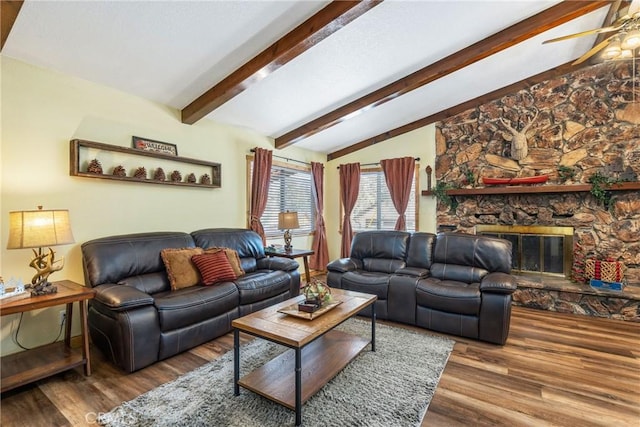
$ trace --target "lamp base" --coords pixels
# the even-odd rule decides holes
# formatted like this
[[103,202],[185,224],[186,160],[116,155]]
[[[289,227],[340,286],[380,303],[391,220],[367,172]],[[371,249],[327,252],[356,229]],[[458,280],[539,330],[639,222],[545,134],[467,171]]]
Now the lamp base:
[[57,293],[57,287],[53,285],[48,281],[48,277],[55,271],[60,271],[64,266],[64,258],[57,260],[55,258],[55,253],[50,247],[48,253],[45,253],[40,247],[37,251],[33,248],[34,257],[29,265],[35,269],[36,273],[31,280],[31,285],[24,287],[31,289],[31,295],[34,296]]
[[285,242],[284,248],[287,252],[292,250],[293,248],[291,244],[292,239],[291,235],[290,230],[286,230],[284,234],[284,244]]
[[57,288],[58,287],[47,281],[43,281],[35,285],[28,285],[24,288],[31,291],[31,296],[36,296],[52,294],[57,293]]

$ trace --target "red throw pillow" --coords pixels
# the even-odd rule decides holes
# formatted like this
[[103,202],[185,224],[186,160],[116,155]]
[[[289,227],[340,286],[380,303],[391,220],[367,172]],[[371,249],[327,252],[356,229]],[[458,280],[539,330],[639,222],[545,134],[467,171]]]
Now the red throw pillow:
[[191,259],[196,266],[202,278],[202,283],[205,285],[212,285],[224,281],[235,280],[237,277],[224,251],[198,255],[194,255]]

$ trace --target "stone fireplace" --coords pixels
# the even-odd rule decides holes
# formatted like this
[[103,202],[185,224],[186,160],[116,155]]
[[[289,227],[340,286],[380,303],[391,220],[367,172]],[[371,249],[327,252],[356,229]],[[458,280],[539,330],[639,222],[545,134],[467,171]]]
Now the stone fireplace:
[[[437,210],[438,229],[452,229],[463,232],[497,234],[531,250],[515,256],[524,294],[520,299],[543,308],[640,321],[640,184],[640,103],[630,103],[633,86],[631,63],[621,62],[596,65],[559,78],[547,81],[464,112],[436,124],[436,156],[435,175],[437,182],[446,184],[455,203],[451,207],[440,201]],[[590,258],[620,261],[625,264],[627,286],[623,294],[611,295],[590,288],[581,275],[585,260]],[[590,180],[597,174],[615,180],[631,181],[623,188],[610,188],[607,205],[592,194]],[[540,175],[547,176],[549,181],[541,184],[495,187],[482,184],[482,178],[526,178]],[[526,156],[514,159],[511,148],[512,132],[525,132],[528,148]],[[561,237],[547,231],[557,227],[562,230]],[[531,229],[542,236],[529,236]]]

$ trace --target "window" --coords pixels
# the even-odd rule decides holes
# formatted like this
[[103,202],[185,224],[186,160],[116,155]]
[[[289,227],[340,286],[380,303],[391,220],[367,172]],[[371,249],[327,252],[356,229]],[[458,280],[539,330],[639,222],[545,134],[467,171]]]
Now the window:
[[[286,211],[298,211],[300,229],[291,230],[292,235],[300,235],[312,233],[315,228],[315,205],[311,187],[312,179],[310,167],[299,167],[273,161],[272,166],[268,198],[264,213],[260,219],[262,223],[267,237],[282,237],[282,231],[278,229],[278,213]],[[247,183],[247,190],[248,200],[250,200],[251,174],[253,163],[252,158],[249,162],[249,175]]]
[[[393,205],[389,191],[386,184],[383,171],[379,168],[375,169],[365,169],[361,170],[359,192],[357,201],[351,216],[352,227],[355,232],[369,230],[394,230],[398,215],[397,211]],[[407,231],[416,231],[418,223],[416,186],[418,177],[419,166],[416,164],[416,173],[412,185],[410,199],[405,213],[406,219]]]

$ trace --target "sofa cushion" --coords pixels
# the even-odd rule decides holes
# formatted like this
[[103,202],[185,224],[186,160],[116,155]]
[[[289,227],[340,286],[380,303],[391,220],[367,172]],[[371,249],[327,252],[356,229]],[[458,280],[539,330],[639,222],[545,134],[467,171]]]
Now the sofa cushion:
[[395,259],[375,258],[363,258],[363,270],[371,272],[378,272],[391,274],[397,270],[405,267],[406,263],[402,260]]
[[176,290],[198,284],[201,280],[200,275],[198,270],[191,260],[192,256],[205,253],[202,248],[171,248],[161,250],[161,256],[166,268],[167,273],[171,286],[172,290]]
[[430,272],[430,276],[443,280],[450,280],[469,283],[476,282],[480,282],[489,272],[484,269],[470,266],[451,264],[433,263]]
[[209,286],[224,281],[230,281],[235,280],[237,276],[231,265],[225,252],[221,250],[220,251],[198,255],[194,255],[191,259],[196,266],[202,278],[202,284]]
[[432,261],[434,247],[437,236],[431,233],[417,232],[412,234],[410,240],[406,258],[407,266],[410,267],[425,269],[430,269]]
[[236,277],[239,277],[245,274],[245,272],[242,268],[240,259],[237,251],[231,248],[221,247],[215,247],[211,248],[205,249],[205,253],[213,253],[223,251],[226,255],[231,265],[231,266],[235,273]]
[[234,282],[238,289],[240,294],[240,304],[243,305],[257,302],[265,299],[274,296],[290,291],[290,275],[284,271],[274,270],[257,270],[235,280]]
[[133,287],[147,294],[153,294],[170,290],[171,288],[168,277],[165,271],[152,273],[133,276],[124,278],[117,283],[121,285]]
[[441,280],[434,278],[427,278],[419,280],[416,290],[416,302],[418,306],[426,307],[446,312],[467,315],[479,315],[481,300],[481,295],[479,287],[479,283],[470,283],[472,284],[449,280]]
[[360,232],[355,235],[352,243],[350,257],[357,259],[373,258],[386,259],[405,260],[410,233],[397,231],[367,231]]
[[191,233],[196,246],[201,247],[205,249],[217,247],[224,247],[236,250],[241,261],[241,267],[246,272],[256,271],[256,259],[260,259],[265,257],[263,243],[261,238],[258,234],[251,230],[243,229],[220,228],[218,229],[206,229],[195,231]]
[[386,300],[387,298],[389,282],[391,275],[377,272],[357,271],[352,272],[348,272],[343,275],[341,284],[343,289],[344,289],[376,295],[379,300]]
[[153,232],[122,235],[100,238],[86,242],[81,245],[85,280],[85,284],[91,287],[106,283],[116,283],[125,278],[145,274],[158,272],[165,273],[165,267],[159,251],[168,248],[175,248],[194,247],[193,239],[189,234],[180,232]]
[[202,286],[198,285],[169,292],[162,293],[154,296],[154,304],[157,310],[160,324],[160,329],[164,332],[190,326],[234,309],[238,304],[238,290],[232,282],[222,282],[215,286]]
[[[437,235],[435,244],[433,262],[450,265],[461,265],[471,267],[475,267],[492,272],[501,272],[509,274],[511,272],[512,252],[512,244],[509,240],[459,233],[441,233]],[[433,268],[431,268],[433,276]]]

